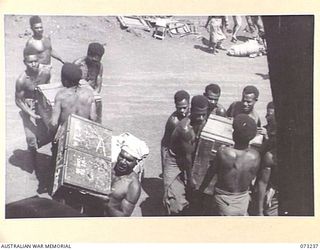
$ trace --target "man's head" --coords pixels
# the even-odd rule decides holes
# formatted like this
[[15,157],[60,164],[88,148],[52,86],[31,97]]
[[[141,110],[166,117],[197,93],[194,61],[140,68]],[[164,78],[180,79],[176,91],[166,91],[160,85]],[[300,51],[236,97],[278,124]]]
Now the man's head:
[[198,96],[194,96],[191,101],[191,122],[194,124],[201,124],[207,119],[208,109],[208,102],[207,98],[202,95],[196,95]]
[[133,156],[124,149],[121,149],[121,150],[118,156],[116,164],[114,168],[115,172],[117,176],[127,175],[131,173],[136,165],[138,161],[138,159],[137,158]]
[[255,86],[249,85],[243,89],[242,96],[242,101],[241,99],[242,105],[242,109],[244,113],[249,114],[253,109],[255,104],[258,99],[259,95],[259,91],[258,90]]
[[186,117],[189,111],[189,108],[190,96],[187,91],[181,90],[179,91],[177,91],[174,96],[174,100],[177,114],[179,118],[181,118]]
[[87,63],[92,64],[99,64],[101,60],[102,56],[103,56],[105,51],[103,45],[102,45],[99,43],[90,43],[88,47],[87,53],[87,57],[86,59]]
[[76,65],[71,63],[65,63],[62,68],[61,73],[61,81],[64,87],[68,87],[66,88],[72,87],[78,85],[80,80],[82,76],[82,72],[80,68]]
[[272,118],[272,115],[273,117],[275,111],[273,102],[269,102],[267,105],[267,110],[265,118],[266,118],[268,125],[269,123]]
[[269,102],[267,106],[267,111],[266,115],[267,125],[266,127],[269,138],[273,137],[275,136],[277,131],[277,127],[275,117],[275,111],[273,102]]
[[35,73],[39,71],[39,65],[37,53],[38,53],[34,48],[30,47],[26,47],[23,52],[24,59],[24,63],[26,66],[26,67],[29,72],[33,72]]
[[117,162],[114,168],[116,176],[126,175],[130,174],[133,170],[133,169],[137,164],[140,161],[144,158],[149,154],[149,149],[145,142],[128,133],[125,133],[123,138],[125,138],[120,142],[121,148],[121,150],[118,157]]
[[216,84],[210,84],[206,86],[205,91],[203,95],[208,99],[210,108],[212,108],[216,107],[217,104],[221,93],[221,91],[220,87]]
[[41,38],[43,34],[43,27],[41,18],[38,16],[32,16],[29,21],[31,30],[33,31],[35,37]]
[[233,140],[237,143],[243,144],[247,144],[256,136],[257,132],[257,127],[256,123],[252,118],[245,114],[239,114],[234,118],[233,123],[233,130],[234,128],[233,135]]

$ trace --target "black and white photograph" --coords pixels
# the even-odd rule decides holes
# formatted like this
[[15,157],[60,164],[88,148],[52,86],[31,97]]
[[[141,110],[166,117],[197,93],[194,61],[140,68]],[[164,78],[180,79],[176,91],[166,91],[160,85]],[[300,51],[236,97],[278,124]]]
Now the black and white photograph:
[[216,15],[212,12],[205,15],[90,15],[8,14],[4,14],[5,135],[5,219],[28,218],[104,217],[253,216],[303,216],[314,217],[314,154],[313,145],[314,15]]

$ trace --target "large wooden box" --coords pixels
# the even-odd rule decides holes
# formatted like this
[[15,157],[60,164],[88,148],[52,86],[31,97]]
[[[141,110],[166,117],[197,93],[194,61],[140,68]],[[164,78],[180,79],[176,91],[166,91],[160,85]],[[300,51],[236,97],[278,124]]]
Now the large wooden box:
[[68,120],[66,132],[63,135],[58,141],[58,145],[53,188],[52,194],[56,193],[60,187],[74,188],[79,191],[90,193],[95,193],[107,195],[110,191],[111,187],[111,172],[112,168],[111,161],[111,145],[112,131],[99,124],[75,115],[70,115]]
[[[196,189],[199,189],[202,184],[211,162],[215,158],[217,151],[221,145],[233,146],[234,144],[232,137],[233,130],[232,125],[232,120],[227,118],[211,114],[208,119],[208,120],[201,133],[198,145],[196,151],[192,172],[192,176],[195,181],[196,185]],[[216,178],[213,178],[210,183],[208,183],[200,189],[204,189],[204,193],[209,194],[213,194]],[[259,147],[261,144],[263,139],[262,135],[258,135],[249,143],[255,147]]]
[[[37,112],[42,118],[46,126],[49,127],[49,123],[52,115],[52,111],[54,104],[55,97],[58,92],[59,91],[64,88],[61,84],[62,83],[56,84],[58,83],[54,83],[50,84],[46,84],[38,85],[35,90],[35,92],[37,103]],[[95,92],[94,96],[97,107],[101,102],[101,96]],[[87,85],[89,84],[81,84],[80,87],[91,87]],[[101,121],[101,116],[97,118]],[[96,114],[100,116],[102,115],[100,114]]]

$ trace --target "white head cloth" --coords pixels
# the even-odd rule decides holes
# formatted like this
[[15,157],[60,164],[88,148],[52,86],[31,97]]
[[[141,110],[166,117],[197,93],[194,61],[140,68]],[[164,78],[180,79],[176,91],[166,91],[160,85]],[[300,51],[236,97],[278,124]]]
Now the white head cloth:
[[141,160],[146,157],[149,153],[149,149],[145,142],[141,140],[129,133],[122,133],[117,139],[117,143],[119,143],[121,149],[122,149],[131,155],[139,160]]

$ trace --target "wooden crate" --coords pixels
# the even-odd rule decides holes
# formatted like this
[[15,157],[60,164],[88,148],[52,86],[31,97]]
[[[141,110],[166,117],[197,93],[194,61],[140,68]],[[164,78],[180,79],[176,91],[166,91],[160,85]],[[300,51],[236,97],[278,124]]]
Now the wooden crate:
[[70,115],[68,120],[67,129],[63,136],[59,140],[56,161],[53,189],[52,194],[56,193],[60,187],[64,187],[73,188],[86,193],[95,193],[107,195],[110,191],[111,187],[111,172],[112,168],[111,159],[111,145],[112,131],[99,124],[75,115]]
[[[232,139],[232,122],[230,119],[214,115],[210,115],[206,124],[201,132],[199,142],[196,151],[192,172],[192,176],[196,183],[196,189],[199,189],[203,181],[209,167],[210,161],[212,161],[214,158],[218,149],[222,145],[233,145],[234,143]],[[213,188],[216,180],[215,178],[211,180],[210,184],[206,186],[204,192],[208,194],[213,194]]]

